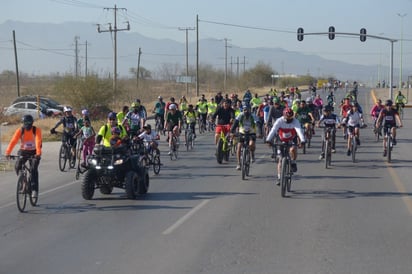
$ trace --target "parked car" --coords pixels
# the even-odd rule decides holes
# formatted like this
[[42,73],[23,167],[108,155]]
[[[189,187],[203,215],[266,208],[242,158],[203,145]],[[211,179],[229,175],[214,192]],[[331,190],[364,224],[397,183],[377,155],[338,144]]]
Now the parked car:
[[[22,117],[23,116],[27,114],[28,114],[32,115],[35,119],[40,117],[41,118],[47,117],[58,116],[62,114],[62,111],[58,109],[48,108],[46,104],[40,103],[39,108],[37,102],[19,102],[11,105],[5,109],[4,114],[6,116],[10,116],[14,115]],[[39,112],[40,109],[40,114]]]
[[[39,98],[40,102],[47,106],[48,108],[55,109],[62,111],[64,106],[59,103],[53,99],[48,97],[43,96],[39,96]],[[20,102],[38,102],[38,96],[30,95],[25,95],[27,96],[22,96],[15,99],[12,103],[12,104]]]

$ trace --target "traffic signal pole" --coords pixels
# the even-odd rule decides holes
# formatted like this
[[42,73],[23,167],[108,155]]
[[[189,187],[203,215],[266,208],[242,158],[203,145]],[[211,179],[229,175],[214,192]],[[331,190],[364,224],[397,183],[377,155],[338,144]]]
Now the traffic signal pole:
[[309,35],[328,35],[329,39],[332,40],[335,38],[335,35],[354,36],[359,36],[361,42],[365,42],[367,37],[381,40],[385,40],[390,42],[390,68],[389,91],[389,97],[392,101],[393,97],[393,44],[398,41],[398,40],[386,37],[374,35],[367,34],[365,28],[361,28],[360,33],[338,32],[334,32],[335,28],[331,25],[328,32],[320,32],[304,33],[304,31],[302,27],[298,28],[297,33],[297,37],[298,41],[303,41],[304,36]]

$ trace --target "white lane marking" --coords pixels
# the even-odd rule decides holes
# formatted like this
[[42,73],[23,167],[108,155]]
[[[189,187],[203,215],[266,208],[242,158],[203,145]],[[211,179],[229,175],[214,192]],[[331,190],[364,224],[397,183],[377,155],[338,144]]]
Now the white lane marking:
[[172,233],[175,230],[187,220],[210,201],[210,199],[206,200],[204,200],[190,211],[186,214],[183,216],[166,230],[162,232],[163,235],[167,235]]
[[[73,181],[73,182],[59,186],[55,188],[50,189],[46,191],[42,192],[39,193],[39,197],[52,192],[59,190],[59,189],[67,187],[72,185],[78,183],[77,181]],[[14,202],[11,202],[4,205],[1,205],[0,208],[1,209],[11,206],[16,204],[15,200]]]

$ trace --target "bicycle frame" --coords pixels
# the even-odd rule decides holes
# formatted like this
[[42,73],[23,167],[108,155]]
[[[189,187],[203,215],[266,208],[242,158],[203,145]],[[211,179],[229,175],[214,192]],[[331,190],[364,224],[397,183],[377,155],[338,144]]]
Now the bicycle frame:
[[250,133],[246,133],[244,134],[240,134],[240,139],[242,143],[241,145],[240,160],[241,167],[242,173],[242,180],[245,180],[246,176],[249,176],[250,164],[250,157],[251,159],[250,153],[250,149],[249,145],[250,139]]
[[286,197],[286,191],[290,192],[291,188],[291,182],[293,173],[291,170],[291,163],[290,148],[293,144],[291,142],[287,142],[287,143],[282,142],[276,144],[277,150],[281,151],[280,152],[280,156],[279,160],[281,164],[280,174],[281,182],[281,195],[282,197]]

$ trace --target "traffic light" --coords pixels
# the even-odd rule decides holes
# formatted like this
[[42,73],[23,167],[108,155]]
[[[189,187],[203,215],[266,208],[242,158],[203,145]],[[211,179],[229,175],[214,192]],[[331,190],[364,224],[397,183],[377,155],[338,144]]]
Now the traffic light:
[[299,41],[303,41],[304,37],[304,29],[300,27],[300,28],[297,29],[297,40]]
[[365,28],[361,28],[360,31],[360,40],[361,42],[365,42],[367,37],[367,35],[366,37],[367,32]]
[[335,28],[332,26],[330,26],[329,29],[329,39],[332,40],[335,38]]

